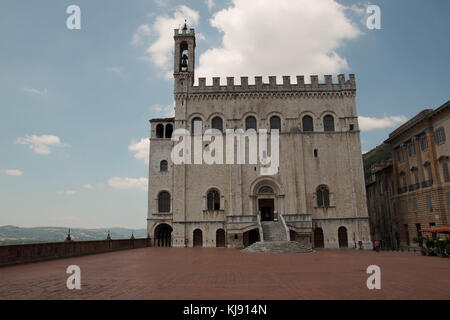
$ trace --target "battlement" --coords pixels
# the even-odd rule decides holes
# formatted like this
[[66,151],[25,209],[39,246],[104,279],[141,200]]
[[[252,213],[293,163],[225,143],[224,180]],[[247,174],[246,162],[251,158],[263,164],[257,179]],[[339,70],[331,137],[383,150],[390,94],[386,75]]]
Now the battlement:
[[356,90],[355,75],[350,73],[347,81],[344,74],[339,74],[337,77],[338,81],[333,83],[331,75],[324,75],[325,82],[319,84],[319,77],[316,75],[310,75],[310,83],[306,84],[304,76],[296,76],[296,83],[291,83],[291,76],[282,76],[282,83],[277,83],[277,79],[276,76],[269,76],[269,83],[263,82],[263,78],[260,76],[255,76],[255,84],[250,85],[248,82],[248,77],[240,77],[240,85],[235,85],[234,81],[234,77],[226,77],[226,85],[221,85],[220,77],[212,77],[212,85],[206,85],[206,78],[199,78],[198,85],[191,86],[189,90],[190,93],[207,93],[246,92],[262,92],[297,91],[333,91]]

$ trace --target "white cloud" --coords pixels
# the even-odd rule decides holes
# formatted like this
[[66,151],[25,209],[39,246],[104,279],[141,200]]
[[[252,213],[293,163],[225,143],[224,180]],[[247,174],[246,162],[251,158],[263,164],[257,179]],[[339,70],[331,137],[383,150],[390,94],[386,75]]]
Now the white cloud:
[[21,170],[13,169],[7,169],[2,171],[4,172],[4,173],[11,176],[19,176],[23,175],[23,172]]
[[165,117],[174,117],[175,113],[175,104],[173,101],[173,103],[168,105],[164,105],[156,104],[151,106],[150,109],[152,111],[157,112],[158,115],[156,116]]
[[66,191],[62,191],[58,192],[58,194],[65,195],[72,195],[76,194],[76,191],[74,190],[64,190]]
[[151,34],[151,29],[150,25],[146,24],[141,24],[135,32],[132,37],[131,44],[135,46],[138,46],[143,44],[145,40],[149,39],[148,38]]
[[205,0],[205,4],[206,4],[209,10],[211,10],[214,6],[215,5],[214,0]]
[[24,92],[36,95],[47,95],[48,91],[46,88],[42,90],[41,90],[34,88],[29,88],[25,87],[27,88],[22,88],[22,92],[23,90]]
[[146,164],[149,164],[149,149],[150,143],[149,138],[140,138],[142,139],[138,142],[134,141],[128,146],[128,150],[135,153],[134,156],[137,159],[143,159]]
[[362,33],[345,14],[349,9],[332,0],[318,0],[314,1],[306,0],[257,0],[253,1],[243,0],[232,0],[232,5],[216,13],[210,21],[211,25],[216,28],[223,34],[221,47],[212,48],[200,55],[197,75],[203,77],[224,76],[287,75],[333,74],[345,71],[348,67],[346,59],[337,53],[337,49],[343,46],[345,41],[356,38]]
[[358,117],[359,126],[361,131],[369,131],[379,129],[383,129],[400,125],[406,122],[408,118],[402,115],[398,116],[386,116],[382,118],[369,117],[361,116]]
[[88,189],[93,189],[93,186],[90,184],[85,184],[84,183],[83,188]]
[[187,19],[189,27],[194,27],[198,24],[199,18],[198,12],[184,5],[179,5],[171,15],[164,14],[156,17],[153,23],[149,28],[156,37],[154,40],[146,50],[145,60],[152,62],[155,66],[162,70],[161,76],[165,77],[167,79],[171,78],[173,71],[173,66],[172,62],[173,56],[173,30],[180,27],[184,22],[185,19]]
[[111,177],[108,181],[108,185],[115,188],[122,189],[136,189],[142,191],[147,191],[148,181],[148,179],[143,177],[141,178],[127,178],[115,177]]
[[30,150],[34,151],[36,153],[46,155],[51,153],[50,147],[68,147],[68,145],[62,143],[59,137],[52,135],[43,135],[39,136],[35,135],[27,135],[24,137],[20,137],[15,140],[14,144],[19,144],[28,145]]

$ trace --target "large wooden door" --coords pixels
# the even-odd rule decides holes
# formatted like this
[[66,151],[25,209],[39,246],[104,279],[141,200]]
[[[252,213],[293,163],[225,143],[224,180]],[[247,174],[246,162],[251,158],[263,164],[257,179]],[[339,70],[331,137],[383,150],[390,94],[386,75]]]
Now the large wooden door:
[[324,248],[324,237],[322,228],[315,228],[314,231],[314,247],[317,248]]
[[273,221],[274,219],[274,199],[259,199],[258,204],[259,206],[259,210],[261,214],[261,220],[264,221]]
[[216,232],[216,247],[225,247],[225,231],[222,229],[218,229]]
[[201,247],[203,246],[202,231],[199,229],[195,229],[193,235],[193,246],[196,247]]
[[348,243],[347,230],[345,227],[341,226],[338,230],[338,234],[339,248],[348,248]]

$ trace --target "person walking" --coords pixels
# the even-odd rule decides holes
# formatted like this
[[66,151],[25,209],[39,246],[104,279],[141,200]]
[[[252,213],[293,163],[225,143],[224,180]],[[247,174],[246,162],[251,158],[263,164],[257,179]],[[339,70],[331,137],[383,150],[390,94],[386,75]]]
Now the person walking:
[[380,244],[378,240],[375,240],[375,248],[376,252],[379,252]]

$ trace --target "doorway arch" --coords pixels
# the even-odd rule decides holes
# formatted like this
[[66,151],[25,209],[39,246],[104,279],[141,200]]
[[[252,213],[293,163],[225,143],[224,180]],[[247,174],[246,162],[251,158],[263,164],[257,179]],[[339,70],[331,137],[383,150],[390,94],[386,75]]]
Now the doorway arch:
[[161,223],[155,228],[154,233],[154,246],[159,247],[170,247],[171,245],[171,238],[172,232],[173,230],[171,226],[165,223]]
[[315,228],[314,231],[314,247],[317,248],[324,248],[324,236],[322,228]]
[[216,247],[225,247],[225,231],[222,229],[217,229],[216,234]]
[[339,248],[348,248],[348,241],[347,230],[344,226],[340,226],[338,230],[338,234]]
[[193,247],[202,247],[203,245],[203,241],[202,230],[198,229],[195,229],[193,233]]

